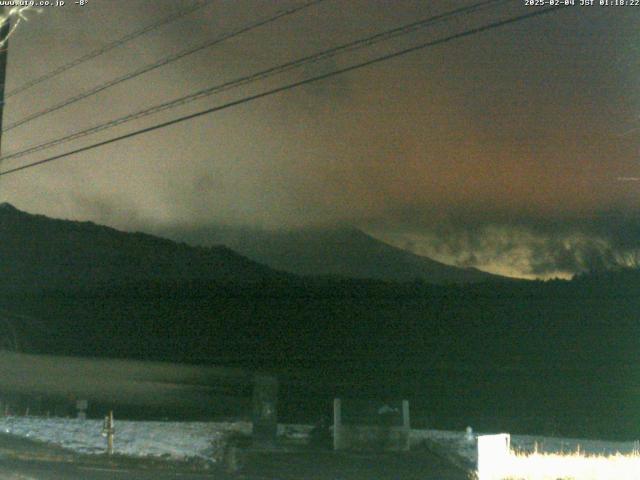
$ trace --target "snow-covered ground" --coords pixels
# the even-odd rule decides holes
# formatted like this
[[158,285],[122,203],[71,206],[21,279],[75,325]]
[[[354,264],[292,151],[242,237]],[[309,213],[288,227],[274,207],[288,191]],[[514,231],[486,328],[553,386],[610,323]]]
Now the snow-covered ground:
[[[164,457],[174,459],[200,458],[211,459],[215,458],[214,443],[227,431],[250,432],[251,426],[248,422],[226,423],[186,422],[149,422],[121,421],[115,420],[114,453],[122,455]],[[106,449],[106,438],[102,436],[103,421],[97,420],[86,420],[55,418],[23,417],[0,417],[0,432],[2,432],[58,445],[76,452],[89,454],[104,453]]]
[[[177,459],[199,458],[212,460],[216,458],[215,444],[226,432],[233,431],[248,434],[252,430],[249,422],[149,422],[121,421],[115,420],[115,453],[140,457],[150,456]],[[0,417],[0,432],[21,436],[61,446],[79,453],[96,454],[105,452],[106,440],[102,435],[102,421],[35,417]],[[512,448],[529,453],[537,447],[539,452],[574,452],[579,449],[584,453],[597,454],[630,453],[638,446],[631,442],[607,442],[603,441],[514,435],[511,439]],[[476,432],[469,438],[465,432],[430,430],[411,430],[411,443],[416,446],[425,440],[438,445],[462,458],[473,466],[477,460]],[[300,425],[280,425],[279,434],[303,443],[312,427]]]

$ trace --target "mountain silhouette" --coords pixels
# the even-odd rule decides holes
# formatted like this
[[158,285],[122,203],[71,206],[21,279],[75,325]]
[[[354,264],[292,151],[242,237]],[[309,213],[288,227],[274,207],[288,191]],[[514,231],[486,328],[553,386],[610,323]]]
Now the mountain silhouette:
[[390,281],[408,281],[419,280],[435,284],[459,284],[503,280],[508,278],[487,273],[474,268],[461,268],[448,265],[387,244],[355,228],[346,227],[332,228],[310,228],[288,231],[270,231],[247,228],[212,227],[199,229],[163,232],[159,234],[195,245],[222,244],[255,261],[275,269],[302,275],[326,275],[360,279],[372,279]]
[[52,219],[44,216],[26,213],[4,202],[0,207],[0,283],[5,290],[39,290],[109,285],[134,284],[148,281],[157,282],[211,281],[216,282],[255,282],[279,278],[286,276],[249,260],[223,246],[207,247],[194,247],[141,233],[128,233],[92,223]]

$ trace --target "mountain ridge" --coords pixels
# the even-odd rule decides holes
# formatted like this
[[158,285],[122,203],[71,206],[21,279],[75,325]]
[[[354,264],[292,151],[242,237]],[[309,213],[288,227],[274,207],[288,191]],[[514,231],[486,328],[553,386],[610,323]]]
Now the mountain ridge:
[[306,276],[320,276],[327,275],[358,279],[369,279],[389,281],[411,281],[418,280],[436,284],[458,284],[491,281],[511,281],[515,279],[496,275],[473,268],[464,268],[453,266],[389,245],[354,227],[310,228],[286,231],[271,231],[249,228],[217,227],[206,227],[198,229],[182,229],[160,231],[159,235],[197,245],[223,244],[245,256],[255,261],[275,269]]
[[7,203],[0,204],[0,255],[3,260],[0,264],[0,284],[9,289],[43,289],[80,287],[96,285],[109,285],[147,281],[182,281],[253,282],[277,279],[288,276],[252,261],[223,246],[196,247],[140,232],[131,233],[85,221],[54,219],[43,215],[26,213]]

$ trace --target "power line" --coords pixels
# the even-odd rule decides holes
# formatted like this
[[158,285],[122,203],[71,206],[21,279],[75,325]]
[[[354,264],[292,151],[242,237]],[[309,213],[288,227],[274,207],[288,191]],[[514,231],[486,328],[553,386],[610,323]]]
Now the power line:
[[26,82],[21,83],[21,85],[11,90],[6,94],[6,98],[19,94],[41,83],[49,80],[79,65],[106,53],[145,34],[186,16],[204,7],[213,2],[213,0],[198,0],[193,5],[178,12],[170,15],[158,21],[139,30],[130,33],[102,47],[92,51],[65,64],[41,76]]
[[416,51],[487,31],[565,8],[564,4],[527,13],[491,23],[442,38],[424,43],[366,61],[303,80],[295,82],[217,106],[138,130],[90,145],[7,170],[0,172],[0,176],[8,175],[20,171],[38,166],[80,153],[157,130],[189,120],[233,107],[319,81],[369,66]]
[[64,101],[23,118],[8,125],[2,131],[6,132],[48,114],[63,108],[83,99],[94,95],[109,88],[171,63],[202,50],[208,48],[245,33],[273,22],[281,18],[291,15],[326,0],[311,0],[305,4],[279,11],[274,15],[266,19],[260,20],[249,25],[242,27],[231,32],[193,47],[181,51],[175,54],[167,56],[153,63],[127,74],[108,81],[92,89],[71,97]]
[[243,77],[197,91],[191,94],[136,112],[118,118],[62,137],[29,147],[23,150],[0,157],[0,161],[17,158],[62,144],[157,113],[190,103],[227,90],[268,78],[275,75],[283,73],[307,64],[331,58],[340,54],[369,46],[410,33],[418,29],[448,20],[458,15],[473,13],[501,3],[511,2],[514,0],[486,0],[476,4],[460,8],[398,27],[361,39],[350,42],[310,55]]

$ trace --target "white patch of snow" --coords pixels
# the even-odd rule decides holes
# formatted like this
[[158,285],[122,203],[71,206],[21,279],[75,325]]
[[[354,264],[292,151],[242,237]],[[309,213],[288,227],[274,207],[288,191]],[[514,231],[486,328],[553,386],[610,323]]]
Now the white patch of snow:
[[[588,454],[600,454],[609,455],[617,453],[626,454],[634,452],[634,442],[621,442],[584,439],[564,438],[524,435],[511,435],[511,448],[520,452],[533,452],[537,446],[537,451],[543,453],[572,453],[578,451]],[[475,441],[468,441],[466,432],[462,431],[413,430],[411,436],[412,444],[417,444],[424,440],[433,442],[465,459],[475,466],[477,462],[477,437],[486,433],[474,433]]]
[[[246,422],[224,423],[200,422],[149,422],[121,421],[115,420],[114,453],[139,457],[165,457],[173,459],[201,458],[212,460],[215,454],[213,450],[212,442],[221,437],[225,431],[237,431],[248,434],[251,430],[251,424]],[[106,449],[106,439],[102,435],[103,422],[99,420],[88,420],[29,417],[0,417],[0,429],[6,433],[33,439],[57,445],[79,453],[93,454],[104,453]]]

